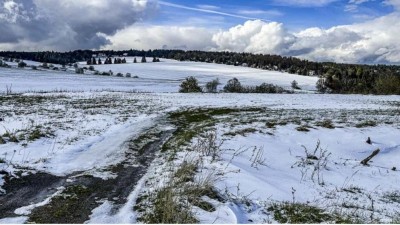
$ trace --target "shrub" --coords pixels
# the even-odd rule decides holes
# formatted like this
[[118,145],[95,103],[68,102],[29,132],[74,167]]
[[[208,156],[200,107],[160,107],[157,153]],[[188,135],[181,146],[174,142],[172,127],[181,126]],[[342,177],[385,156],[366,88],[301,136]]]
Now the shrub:
[[[42,68],[49,69],[49,67],[47,63],[43,63],[41,66]],[[77,67],[78,66],[74,67],[77,68]],[[77,65],[77,64],[76,63],[76,65]]]
[[131,74],[130,73],[126,73],[125,77],[126,76],[127,77],[131,77]]
[[117,73],[116,76],[119,77],[123,77],[123,74],[121,73]]
[[232,78],[234,79],[229,80],[226,85],[225,85],[223,89],[224,89],[225,92],[228,92],[239,93],[243,91],[243,88],[241,84],[237,78]]
[[27,64],[25,62],[21,61],[18,63],[18,67],[21,68],[23,68],[27,66]]
[[327,88],[325,84],[325,80],[324,78],[320,78],[317,82],[316,85],[317,91],[321,93],[325,93],[327,90]]
[[294,79],[291,83],[292,90],[293,89],[301,90],[299,89],[302,89],[298,86],[298,82],[295,80]]
[[84,69],[82,68],[76,68],[75,71],[75,73],[80,74],[84,74]]
[[375,82],[374,88],[375,86],[375,92],[378,94],[382,94],[386,95],[393,94],[400,94],[400,76],[390,75],[382,75],[384,76],[379,76]]
[[89,70],[92,71],[94,71],[95,67],[94,69],[94,66],[90,65],[92,66],[89,66]]
[[202,90],[200,86],[199,87],[198,82],[196,78],[192,76],[191,76],[189,77],[188,77],[181,83],[179,92],[183,93],[198,92],[202,92]]
[[217,87],[220,83],[219,84],[219,79],[217,78],[209,82],[207,82],[205,87],[206,91],[206,92],[215,93],[217,92]]
[[256,86],[254,92],[257,93],[283,93],[285,90],[282,88],[278,86],[271,84],[266,83],[262,83],[260,86]]

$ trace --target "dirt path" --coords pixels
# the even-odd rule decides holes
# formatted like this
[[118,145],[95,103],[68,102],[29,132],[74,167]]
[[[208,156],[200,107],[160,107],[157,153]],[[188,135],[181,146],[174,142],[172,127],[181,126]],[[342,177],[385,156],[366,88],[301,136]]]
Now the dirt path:
[[117,175],[116,178],[105,180],[86,175],[80,176],[75,173],[65,177],[58,177],[50,174],[42,173],[38,173],[25,176],[19,179],[13,179],[4,186],[7,194],[0,196],[0,218],[11,217],[15,217],[14,210],[20,207],[40,202],[57,191],[57,187],[64,186],[66,188],[60,196],[54,197],[50,203],[41,207],[35,208],[29,216],[28,222],[45,223],[82,223],[88,220],[92,210],[101,204],[101,200],[107,200],[112,201],[115,207],[119,207],[126,203],[127,198],[134,188],[139,180],[143,177],[154,158],[157,151],[159,151],[164,141],[172,135],[173,130],[164,130],[159,128],[166,124],[158,123],[158,125],[145,132],[152,134],[150,135],[144,135],[129,141],[129,147],[126,152],[126,160],[107,169]]

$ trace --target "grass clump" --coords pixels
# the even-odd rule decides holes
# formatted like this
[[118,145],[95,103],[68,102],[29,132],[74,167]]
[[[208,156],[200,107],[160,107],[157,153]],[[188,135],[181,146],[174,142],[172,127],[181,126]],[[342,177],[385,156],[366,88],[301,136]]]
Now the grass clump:
[[320,121],[315,123],[316,126],[318,126],[330,129],[334,129],[335,127],[333,123],[330,119],[325,119],[327,120]]
[[28,135],[27,140],[29,141],[33,141],[39,139],[43,137],[46,137],[46,133],[42,132],[39,127],[34,127],[36,128],[32,130]]
[[193,205],[199,208],[209,212],[215,211],[215,207],[210,203],[204,200],[203,197],[206,196],[213,199],[218,199],[218,196],[212,187],[213,185],[213,176],[209,175],[199,179],[195,179],[196,172],[198,167],[198,161],[192,162],[184,161],[179,168],[179,169],[174,172],[170,181],[166,186],[158,190],[156,194],[144,195],[139,197],[134,208],[134,210],[143,214],[138,217],[140,222],[156,224],[161,223],[178,223],[182,224],[193,223],[198,223],[192,212]]
[[388,203],[392,202],[399,203],[400,205],[400,191],[394,191],[392,192],[388,192],[384,194],[382,199],[384,202],[388,202]]
[[275,220],[280,223],[291,223],[300,224],[319,223],[354,223],[348,218],[346,218],[338,214],[325,212],[324,210],[314,206],[308,204],[298,203],[283,202],[281,203],[275,203],[266,209],[270,212],[272,212]]
[[83,205],[82,202],[89,198],[94,191],[82,185],[74,185],[68,187],[59,195],[51,199],[51,202],[45,206],[34,209],[31,214],[29,220],[30,223],[34,222],[35,223],[78,223],[77,218],[83,215],[77,215],[71,212],[77,212],[76,208],[81,209],[82,213],[86,210]]
[[365,121],[364,121],[355,125],[357,128],[369,127],[373,127],[377,125],[377,123],[375,121],[367,120]]
[[236,130],[238,131],[233,131],[225,133],[225,135],[232,136],[240,135],[242,136],[246,136],[246,134],[253,133],[257,132],[258,130],[254,128],[244,128],[246,129]]
[[298,127],[297,126],[296,130],[302,132],[309,132],[311,127],[307,125],[302,125]]
[[6,141],[2,138],[4,137],[0,136],[0,144],[6,144]]
[[139,218],[139,221],[152,224],[176,224],[174,223],[183,224],[193,224],[199,222],[195,219],[190,210],[181,203],[177,202],[177,197],[175,192],[172,187],[167,187],[158,191],[153,203],[152,210],[149,214],[147,214],[143,217]]

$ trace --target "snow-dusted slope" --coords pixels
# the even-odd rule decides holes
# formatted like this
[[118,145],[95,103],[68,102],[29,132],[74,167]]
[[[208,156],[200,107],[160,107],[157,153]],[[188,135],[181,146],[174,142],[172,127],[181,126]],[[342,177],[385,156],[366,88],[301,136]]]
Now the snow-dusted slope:
[[[14,174],[20,167],[62,176],[80,171],[100,178],[112,178],[116,175],[105,169],[124,160],[127,140],[138,137],[144,130],[158,125],[158,119],[166,119],[167,112],[197,108],[242,108],[257,107],[265,110],[258,114],[244,111],[240,114],[222,115],[213,128],[224,142],[219,160],[211,162],[206,157],[198,176],[206,176],[209,171],[222,175],[215,183],[217,190],[231,196],[230,200],[224,203],[208,200],[214,204],[216,211],[210,213],[198,208],[194,210],[197,217],[203,223],[218,223],[275,222],[265,209],[269,204],[284,201],[309,202],[320,207],[340,209],[344,203],[354,207],[344,212],[351,213],[354,208],[369,217],[371,204],[375,209],[372,222],[390,222],[399,205],[396,201],[388,202],[388,196],[398,196],[400,148],[399,135],[399,96],[348,95],[292,94],[185,94],[177,93],[180,83],[186,76],[195,76],[202,84],[218,77],[222,84],[235,76],[245,85],[256,85],[266,82],[288,87],[293,79],[305,90],[313,90],[317,78],[234,66],[165,60],[159,63],[131,63],[132,59],[128,57],[128,64],[94,66],[97,70],[129,73],[140,78],[118,77],[114,76],[78,75],[72,72],[8,68],[0,68],[0,93],[5,92],[5,86],[12,86],[12,92],[17,93],[45,91],[58,93],[28,93],[12,96],[0,95],[0,133],[7,142],[0,145],[0,169]],[[112,201],[107,201],[93,211],[89,222],[102,223],[136,223],[136,213],[133,209],[136,199],[142,190],[153,190],[163,176],[170,168],[161,166],[165,163],[161,157],[134,189],[125,205],[115,214]],[[298,165],[306,156],[302,144],[310,151],[314,150],[319,139],[322,149],[332,154],[326,157],[327,165],[314,177],[312,164]],[[27,137],[36,128],[47,134],[32,140],[22,139],[17,143],[10,140],[6,133]],[[377,148],[382,150],[371,162],[369,167],[363,166],[358,162]],[[28,218],[24,216],[12,219],[0,219],[0,223],[24,223]],[[332,130],[318,124],[327,120],[334,125]],[[177,160],[177,166],[189,152],[181,152]],[[0,193],[5,180],[0,175]],[[372,145],[365,143],[366,137],[371,137]],[[254,160],[254,154],[262,153],[258,160]],[[133,91],[145,91],[154,93],[137,93]],[[169,125],[161,128],[170,129]]]
[[[197,78],[201,85],[216,78],[220,80],[220,89],[225,85],[228,80],[234,77],[238,78],[243,85],[259,85],[264,82],[270,83],[284,87],[289,88],[292,81],[296,80],[301,88],[305,90],[315,90],[315,84],[318,78],[314,77],[302,76],[279,72],[262,70],[244,67],[239,67],[207,63],[187,62],[181,62],[173,60],[163,59],[158,63],[133,63],[131,58],[127,58],[128,64],[94,65],[95,69],[101,72],[113,71],[114,75],[118,73],[129,73],[133,76],[137,76],[140,78],[133,78],[110,76],[88,75],[90,74],[78,75],[69,70],[69,72],[45,70],[33,70],[29,68],[22,69],[12,68],[0,68],[0,84],[4,85],[12,85],[13,92],[38,91],[52,91],[56,90],[77,91],[89,91],[104,90],[153,92],[157,93],[162,92],[177,92],[179,89],[179,85],[187,76],[193,76]],[[27,61],[29,65],[38,64]],[[86,62],[79,65],[85,67]],[[0,91],[6,87],[0,87]]]

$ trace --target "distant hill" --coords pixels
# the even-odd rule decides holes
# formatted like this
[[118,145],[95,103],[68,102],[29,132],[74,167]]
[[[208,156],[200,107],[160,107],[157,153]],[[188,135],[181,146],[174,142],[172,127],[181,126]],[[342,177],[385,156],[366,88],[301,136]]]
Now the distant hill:
[[80,61],[86,61],[94,57],[97,58],[111,56],[141,56],[173,59],[181,61],[191,61],[223,64],[237,66],[242,66],[270,70],[280,71],[307,76],[318,76],[321,78],[317,83],[317,88],[320,92],[335,93],[379,94],[400,94],[400,66],[392,65],[373,65],[351,64],[342,64],[331,62],[314,62],[293,57],[274,55],[253,54],[249,53],[223,52],[190,51],[176,50],[131,50],[122,51],[104,50],[99,51],[85,50],[79,50],[67,52],[13,52],[7,51],[0,52],[0,56],[6,58],[12,58],[59,64],[64,64],[74,63]]

